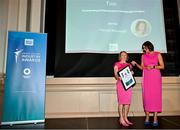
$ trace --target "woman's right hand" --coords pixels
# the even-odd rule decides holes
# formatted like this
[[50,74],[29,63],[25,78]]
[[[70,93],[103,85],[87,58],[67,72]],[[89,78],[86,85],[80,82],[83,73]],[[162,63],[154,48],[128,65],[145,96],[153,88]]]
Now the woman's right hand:
[[116,80],[121,80],[121,76],[120,78],[117,74],[115,77]]
[[143,65],[142,62],[140,66],[136,61],[131,61],[131,63],[132,65],[137,67],[142,70],[143,69]]
[[131,63],[134,67],[137,63],[135,61],[131,61]]

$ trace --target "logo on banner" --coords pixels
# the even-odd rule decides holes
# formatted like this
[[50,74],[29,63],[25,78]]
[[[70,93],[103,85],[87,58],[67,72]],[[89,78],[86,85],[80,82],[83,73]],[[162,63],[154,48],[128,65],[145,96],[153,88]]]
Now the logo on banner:
[[25,39],[24,45],[27,46],[33,46],[34,44],[34,39]]
[[17,64],[17,62],[19,57],[23,50],[23,49],[18,50],[20,49],[16,49],[15,53],[14,51],[15,55],[15,60]]
[[23,77],[26,78],[30,78],[31,76],[31,69],[29,68],[25,68],[23,71]]

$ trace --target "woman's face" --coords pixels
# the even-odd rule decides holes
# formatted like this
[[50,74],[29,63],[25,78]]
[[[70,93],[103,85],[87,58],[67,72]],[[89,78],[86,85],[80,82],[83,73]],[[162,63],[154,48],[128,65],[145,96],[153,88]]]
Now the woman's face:
[[121,61],[127,61],[128,56],[127,53],[123,52],[122,51],[120,58]]
[[144,32],[146,28],[145,23],[144,22],[140,22],[138,28],[139,31]]
[[147,30],[146,29],[146,23],[142,22],[139,22],[136,28],[137,29],[137,33],[141,35],[144,35],[145,34]]
[[143,46],[142,49],[144,53],[146,53],[150,52],[148,48],[149,47]]

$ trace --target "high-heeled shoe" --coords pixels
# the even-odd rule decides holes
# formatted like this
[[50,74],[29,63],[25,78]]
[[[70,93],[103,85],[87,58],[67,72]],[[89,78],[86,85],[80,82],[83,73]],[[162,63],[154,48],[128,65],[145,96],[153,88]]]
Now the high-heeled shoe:
[[149,126],[150,124],[150,122],[149,121],[145,121],[144,124],[145,126]]
[[127,120],[124,121],[129,125],[133,125],[133,123]]
[[153,126],[156,127],[159,125],[158,122],[153,122]]
[[146,117],[144,124],[145,126],[149,126],[150,124],[149,117]]
[[118,121],[121,123],[119,124],[126,127],[130,126],[123,120]]

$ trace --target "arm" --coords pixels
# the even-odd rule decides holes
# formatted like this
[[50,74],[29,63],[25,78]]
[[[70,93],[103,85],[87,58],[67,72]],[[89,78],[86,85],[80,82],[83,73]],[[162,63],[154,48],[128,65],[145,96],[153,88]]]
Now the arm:
[[117,75],[118,71],[118,67],[116,66],[114,66],[114,76],[116,80],[120,80],[120,78],[118,74]]
[[129,63],[130,69],[133,76],[134,74],[133,67],[135,64],[134,65],[135,61],[131,61],[133,62]]
[[137,62],[136,65],[140,70],[143,70],[143,64],[142,61],[140,66]]
[[164,69],[164,62],[161,54],[159,52],[158,57],[158,59],[159,65],[153,67],[156,69]]
[[134,61],[131,62],[132,64],[137,66],[140,70],[142,70],[144,66],[142,61],[144,60],[142,60],[143,56],[141,56],[141,65]]

